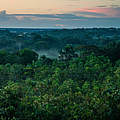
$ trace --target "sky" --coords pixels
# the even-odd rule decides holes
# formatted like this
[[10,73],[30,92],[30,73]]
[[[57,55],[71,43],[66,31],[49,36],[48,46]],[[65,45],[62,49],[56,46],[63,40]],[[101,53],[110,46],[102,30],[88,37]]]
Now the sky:
[[120,0],[0,0],[0,27],[36,27],[63,28],[69,28],[88,27],[120,27]]

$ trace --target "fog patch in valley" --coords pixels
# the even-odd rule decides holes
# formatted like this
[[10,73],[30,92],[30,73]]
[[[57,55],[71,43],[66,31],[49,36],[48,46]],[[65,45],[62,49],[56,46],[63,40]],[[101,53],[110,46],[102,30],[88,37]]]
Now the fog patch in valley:
[[50,50],[45,50],[35,51],[39,56],[39,58],[44,55],[49,58],[54,59],[58,58],[58,56],[59,54],[57,49],[48,49]]

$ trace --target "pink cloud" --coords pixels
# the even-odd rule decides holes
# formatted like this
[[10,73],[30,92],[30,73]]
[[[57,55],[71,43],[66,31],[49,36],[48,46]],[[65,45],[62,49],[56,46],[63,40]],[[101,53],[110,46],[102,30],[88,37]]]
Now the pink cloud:
[[54,26],[59,27],[64,27],[64,25],[62,24],[57,24]]
[[23,20],[24,18],[24,16],[15,16],[17,20]]
[[107,8],[97,8],[87,9],[83,9],[79,8],[75,11],[85,12],[96,13],[101,13],[107,15],[103,17],[120,17],[120,7],[115,8],[109,7]]

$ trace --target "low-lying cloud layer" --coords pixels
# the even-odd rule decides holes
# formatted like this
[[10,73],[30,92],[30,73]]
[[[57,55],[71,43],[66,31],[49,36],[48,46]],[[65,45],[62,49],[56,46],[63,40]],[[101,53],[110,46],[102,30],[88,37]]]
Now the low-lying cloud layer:
[[39,27],[56,28],[63,28],[86,27],[120,27],[120,7],[116,5],[109,7],[104,6],[100,6],[93,9],[81,9],[79,8],[74,11],[68,12],[70,13],[58,14],[6,14],[6,11],[2,11],[0,14],[0,27]]

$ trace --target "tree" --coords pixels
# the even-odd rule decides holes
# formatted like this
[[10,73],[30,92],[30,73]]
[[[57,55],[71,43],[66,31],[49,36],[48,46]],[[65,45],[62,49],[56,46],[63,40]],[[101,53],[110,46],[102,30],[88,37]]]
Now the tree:
[[120,59],[120,52],[119,54],[120,48],[120,41],[119,43],[113,42],[112,42],[108,44],[104,49],[106,53],[105,55],[109,57],[112,62],[114,62]]
[[3,50],[1,51],[0,52],[0,64],[6,64],[7,62],[7,60],[8,52]]
[[66,60],[64,61],[71,60],[73,58],[79,57],[78,56],[75,52],[73,47],[70,45],[68,45],[64,47],[65,48],[61,50],[59,54],[59,60],[64,60],[62,61]]
[[19,60],[21,61],[18,61],[22,64],[26,64],[24,65],[31,64],[34,60],[35,62],[38,58],[38,54],[35,52],[29,49],[25,48],[25,49],[19,51],[17,54],[20,58]]

